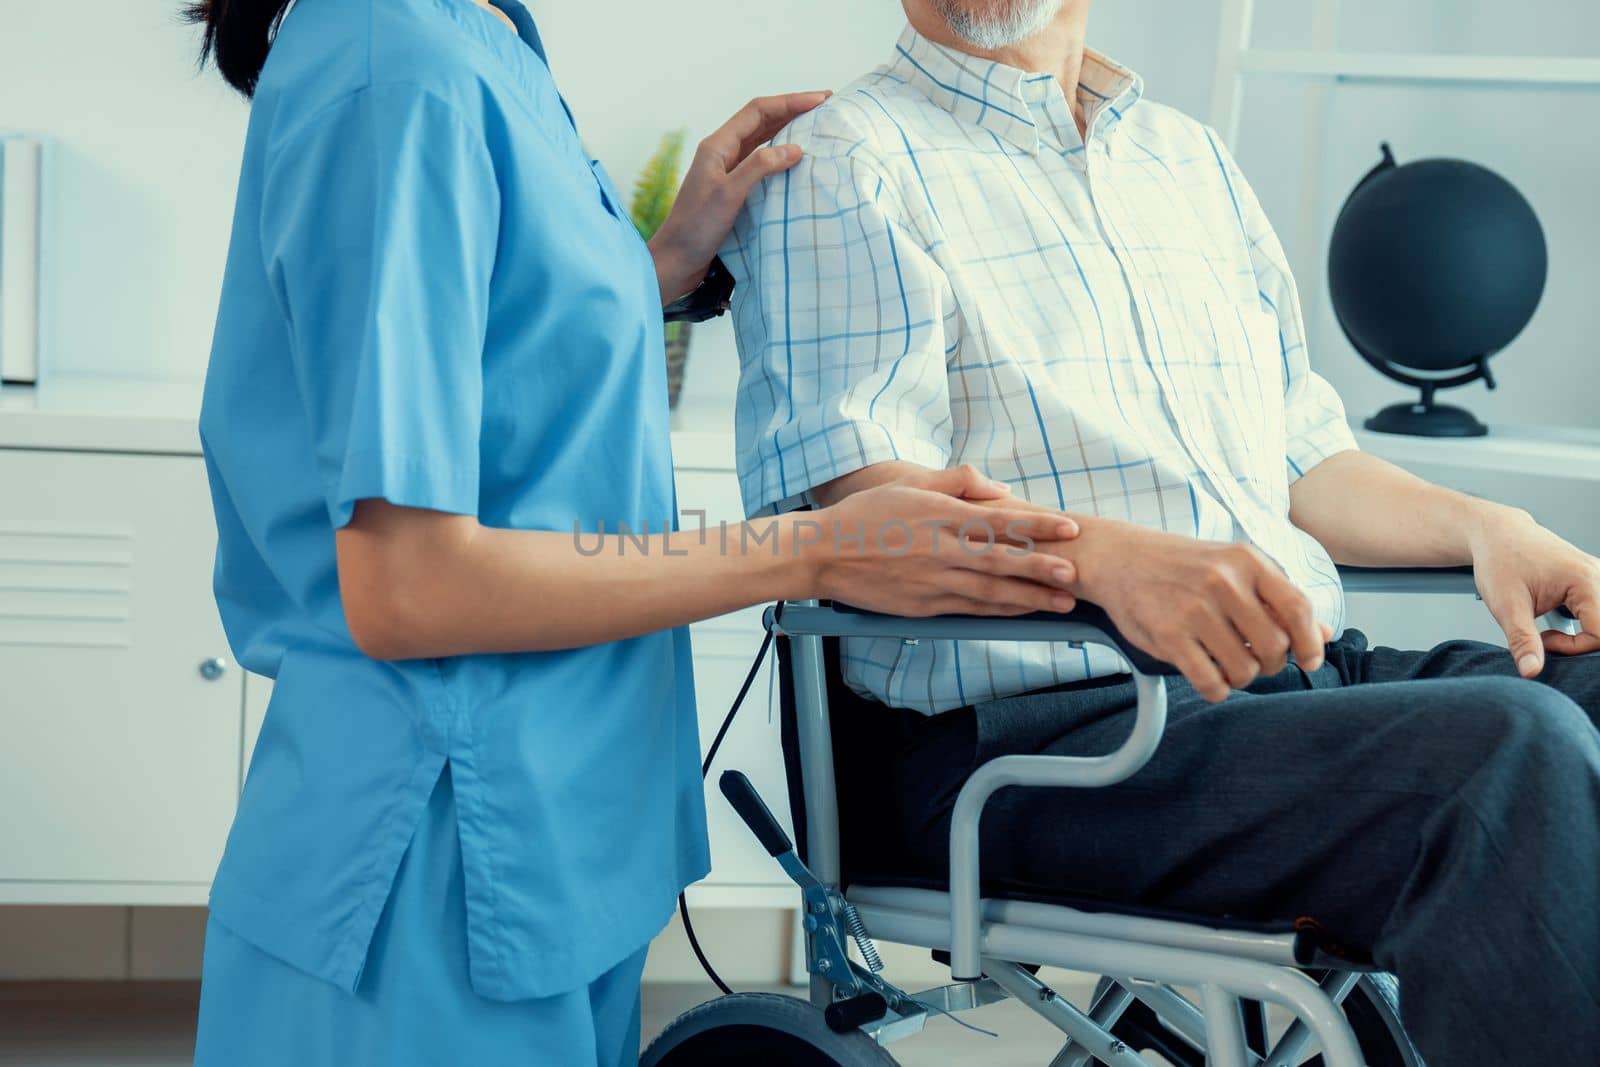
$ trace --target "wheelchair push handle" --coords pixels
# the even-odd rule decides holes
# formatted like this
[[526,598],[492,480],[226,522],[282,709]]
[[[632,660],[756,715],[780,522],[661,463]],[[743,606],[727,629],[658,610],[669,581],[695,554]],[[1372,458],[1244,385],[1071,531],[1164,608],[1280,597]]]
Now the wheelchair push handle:
[[792,842],[746,776],[737,770],[727,770],[719,778],[719,787],[728,801],[772,857],[779,857],[794,850]]

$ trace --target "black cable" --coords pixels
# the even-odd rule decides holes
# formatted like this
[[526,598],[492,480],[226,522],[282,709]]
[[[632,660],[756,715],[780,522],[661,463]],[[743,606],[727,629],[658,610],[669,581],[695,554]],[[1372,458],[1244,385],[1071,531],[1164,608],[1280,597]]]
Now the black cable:
[[762,666],[773,642],[773,633],[768,631],[753,663],[730,709],[706,754],[702,766],[702,779],[706,779],[718,751],[737,713],[740,709]]
[[[707,779],[715,757],[725,737],[765,661],[773,640],[773,632],[768,630],[747,676],[705,756],[702,765],[702,780]],[[733,995],[733,991],[724,981],[710,963],[698,941],[691,922],[684,893],[680,893],[678,900],[678,909],[689,944],[702,968],[723,995]]]

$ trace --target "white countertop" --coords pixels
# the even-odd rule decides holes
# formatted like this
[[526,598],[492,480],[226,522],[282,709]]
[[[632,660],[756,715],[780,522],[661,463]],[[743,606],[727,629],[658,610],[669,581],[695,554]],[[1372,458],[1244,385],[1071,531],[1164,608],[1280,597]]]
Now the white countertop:
[[201,394],[200,381],[154,381],[123,379],[62,377],[34,386],[0,385],[0,447],[43,449],[185,454],[199,454],[200,448],[197,423]]
[[[0,448],[199,455],[198,420],[203,384],[198,381],[169,381],[61,376],[34,386],[0,385]],[[731,413],[714,412],[701,407],[687,406],[674,413],[672,442],[676,465],[681,469],[732,470],[734,450]]]

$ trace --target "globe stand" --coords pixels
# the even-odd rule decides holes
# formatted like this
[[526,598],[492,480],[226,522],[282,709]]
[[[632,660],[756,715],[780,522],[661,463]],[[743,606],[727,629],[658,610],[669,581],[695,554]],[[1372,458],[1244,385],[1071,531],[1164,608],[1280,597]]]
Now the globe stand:
[[1423,437],[1460,438],[1488,436],[1489,428],[1464,408],[1434,403],[1438,389],[1454,387],[1481,380],[1492,390],[1497,386],[1487,364],[1487,357],[1480,357],[1469,371],[1446,379],[1425,379],[1406,373],[1387,361],[1368,358],[1370,363],[1389,377],[1421,389],[1420,401],[1391,405],[1364,422],[1365,427],[1375,432]]
[[1365,421],[1365,427],[1373,432],[1424,437],[1463,438],[1487,436],[1489,428],[1464,408],[1448,405],[1429,405],[1421,403],[1403,403],[1390,406]]

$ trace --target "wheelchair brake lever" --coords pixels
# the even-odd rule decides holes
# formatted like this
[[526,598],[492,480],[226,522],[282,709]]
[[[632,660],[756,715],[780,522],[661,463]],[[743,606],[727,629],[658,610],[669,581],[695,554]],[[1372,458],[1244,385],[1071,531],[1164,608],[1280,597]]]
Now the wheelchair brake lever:
[[[883,1017],[890,1010],[902,1017],[919,1009],[906,994],[878,978],[884,965],[856,909],[838,891],[822,883],[800,859],[791,840],[747,777],[737,770],[727,770],[719,777],[719,788],[741,819],[802,891],[804,910],[802,921],[808,947],[808,967],[814,973],[827,979],[854,998],[877,993],[887,1007],[873,1019],[851,1022],[852,1028]],[[857,1019],[859,1010],[872,1007],[870,1000],[864,1000],[842,1015],[836,1013],[836,1020]],[[854,941],[866,966],[860,968],[849,958],[849,942]]]
[[761,844],[805,893],[827,889],[799,858],[791,840],[746,776],[738,770],[727,770],[719,777],[719,787],[727,800]]
[[811,950],[808,961],[819,973],[837,983],[851,983],[851,965],[845,939],[848,921],[843,910],[849,906],[838,893],[822,883],[800,859],[791,840],[746,776],[737,770],[728,770],[720,776],[719,787],[736,812],[764,847],[802,891],[804,907],[803,924]]

